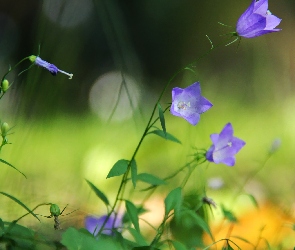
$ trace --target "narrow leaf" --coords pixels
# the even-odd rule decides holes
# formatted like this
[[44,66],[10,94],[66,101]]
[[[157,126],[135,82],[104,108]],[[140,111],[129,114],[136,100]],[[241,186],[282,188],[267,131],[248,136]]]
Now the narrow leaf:
[[134,226],[135,229],[140,233],[139,223],[137,209],[135,205],[131,202],[127,200],[125,202],[127,212],[131,221]]
[[173,247],[174,245],[175,250],[187,250],[186,246],[183,244],[177,241],[172,241]]
[[257,201],[253,195],[251,194],[246,194],[250,199],[256,208],[259,208],[258,202]]
[[227,242],[225,247],[222,248],[222,250],[235,250],[230,246],[229,242]]
[[128,228],[129,231],[137,243],[141,246],[146,246],[148,245],[144,238],[139,232],[132,228]]
[[119,176],[125,173],[127,170],[129,162],[130,161],[122,159],[118,161],[117,161],[112,168],[108,174],[106,178],[110,178],[115,176]]
[[155,186],[162,185],[166,184],[167,183],[163,180],[151,174],[146,173],[142,173],[137,176],[137,179],[143,182],[145,182]]
[[222,206],[221,206],[224,217],[227,219],[231,222],[237,222],[237,219],[235,215],[230,211],[224,208],[223,204]]
[[181,189],[182,188],[178,187],[177,188],[173,190],[169,193],[165,199],[165,213],[166,217],[168,215],[170,211],[174,209],[176,213],[179,211],[181,204],[182,200]]
[[31,214],[37,219],[40,221],[36,214],[32,212],[29,208],[16,198],[4,192],[0,192],[2,194],[6,196],[11,199],[17,203],[21,206]]
[[137,178],[137,165],[135,160],[134,158],[131,162],[131,177],[132,183],[135,189],[136,186]]
[[166,131],[165,120],[163,111],[161,106],[160,103],[158,103],[159,117],[161,125],[162,128],[165,136],[166,138]]
[[208,233],[212,240],[213,240],[213,236],[212,235],[209,227],[207,223],[203,218],[193,211],[191,210],[186,211],[191,214],[193,219],[194,219],[196,224],[197,224],[207,233]]
[[171,134],[167,132],[166,131],[166,136],[162,130],[157,130],[159,129],[155,130],[154,130],[149,133],[151,133],[155,134],[165,139],[181,144],[181,141],[179,140]]
[[13,168],[20,173],[26,178],[27,178],[25,174],[20,171],[15,167],[9,163],[2,159],[0,159],[0,163],[1,162]]
[[96,186],[86,179],[85,179],[91,188],[95,193],[105,204],[107,207],[109,204],[109,202],[107,198],[104,194],[104,193],[99,190]]

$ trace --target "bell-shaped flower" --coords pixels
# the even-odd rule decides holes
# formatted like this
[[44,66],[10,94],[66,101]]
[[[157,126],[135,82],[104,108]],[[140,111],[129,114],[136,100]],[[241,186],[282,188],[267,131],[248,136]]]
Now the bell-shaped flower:
[[282,19],[275,16],[268,10],[268,0],[252,0],[252,2],[245,12],[241,15],[237,23],[236,28],[236,35],[247,38],[252,38],[273,32],[277,32],[282,29],[275,29],[280,23]]
[[[107,215],[105,215],[100,217],[92,216],[87,216],[85,219],[85,227],[89,232],[95,236],[97,235],[101,228],[104,222],[107,218]],[[122,227],[122,218],[119,216],[116,217],[116,222],[115,220],[115,216],[111,215],[108,219],[105,225],[104,224],[104,229],[102,230],[102,234],[108,235],[112,235],[113,234],[113,230],[117,228]]]
[[49,63],[46,61],[45,61],[38,56],[35,56],[33,55],[29,57],[29,60],[34,63],[36,64],[34,65],[40,66],[48,70],[51,74],[55,76],[59,72],[64,74],[70,77],[68,78],[72,80],[73,74],[65,72],[65,71],[59,69],[53,64]]
[[212,139],[213,144],[208,150],[206,154],[206,159],[211,162],[213,162],[217,164],[219,163],[223,163],[229,166],[234,166],[235,162],[235,159],[234,155],[238,153],[240,150],[246,143],[242,140],[238,138],[233,136],[233,128],[231,124],[232,123],[229,123],[225,125],[225,126],[220,133],[221,134],[211,134],[210,138]]
[[201,95],[200,83],[197,82],[183,89],[177,87],[172,89],[172,102],[171,106],[170,111],[172,115],[179,116],[183,118],[193,125],[195,125],[199,122],[200,114],[205,112],[213,106],[213,104]]

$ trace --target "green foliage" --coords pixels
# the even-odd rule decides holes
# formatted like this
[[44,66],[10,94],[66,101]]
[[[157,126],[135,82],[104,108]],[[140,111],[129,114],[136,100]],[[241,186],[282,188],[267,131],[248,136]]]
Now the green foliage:
[[146,241],[142,235],[136,230],[132,228],[127,228],[130,233],[133,237],[136,242],[139,246],[146,246],[148,245]]
[[107,176],[107,178],[110,178],[115,176],[119,176],[125,174],[125,173],[127,170],[129,162],[130,161],[122,159],[118,161],[117,161],[111,169]]
[[24,204],[19,200],[16,198],[4,192],[0,192],[1,194],[6,196],[14,201],[24,208],[24,209],[28,211],[28,213],[32,215],[37,219],[40,221],[36,214],[31,210]]
[[256,208],[260,208],[259,207],[258,203],[255,197],[251,194],[246,194],[250,199],[253,204]]
[[131,178],[134,189],[136,187],[137,177],[137,165],[135,160],[134,158],[131,162],[130,166],[131,168]]
[[167,183],[163,180],[151,174],[146,173],[142,173],[137,176],[137,180],[141,180],[140,181],[148,183],[154,186],[157,186],[166,184]]
[[105,204],[107,207],[109,204],[109,202],[107,198],[102,191],[99,190],[95,185],[90,182],[91,181],[86,180],[89,185],[93,191],[94,191],[98,198],[100,198]]
[[6,161],[2,159],[0,159],[0,163],[1,162],[13,168],[20,173],[26,178],[27,178],[26,175],[19,170],[11,164]]
[[174,245],[175,250],[188,250],[186,246],[180,242],[176,241],[172,241],[173,247]]
[[136,230],[140,233],[139,223],[137,209],[135,205],[131,202],[127,200],[125,200],[126,209],[129,217]]
[[120,249],[120,244],[116,242],[109,237],[102,237],[98,239],[100,240],[95,239],[87,230],[83,229],[78,230],[74,228],[70,227],[66,231],[62,236],[62,238],[61,243],[65,246],[66,246],[68,250],[93,250],[102,249],[115,250]]
[[226,245],[226,246],[221,249],[223,250],[234,250],[230,245],[228,241]]
[[165,216],[169,216],[168,215],[174,208],[174,213],[177,215],[179,212],[182,201],[182,195],[181,191],[182,191],[180,187],[177,187],[177,188],[173,190],[169,193],[165,199],[164,204],[165,202]]
[[181,144],[181,141],[179,140],[171,134],[167,132],[165,134],[162,130],[156,129],[158,130],[154,130],[148,133],[152,133],[157,135],[167,140],[168,140]]
[[159,102],[158,105],[159,117],[161,125],[165,138],[166,138],[166,127],[165,122],[164,113],[160,104]]
[[202,201],[201,197],[197,194],[189,194],[184,196],[183,201],[181,204],[180,211],[179,215],[173,217],[171,221],[169,226],[174,237],[178,241],[185,245],[189,249],[195,247],[203,247],[203,235],[205,231],[212,238],[211,232],[207,222],[207,213],[206,211],[207,207]]
[[226,209],[225,208],[223,205],[221,206],[224,217],[230,221],[231,222],[237,222],[237,219],[235,215],[230,211]]

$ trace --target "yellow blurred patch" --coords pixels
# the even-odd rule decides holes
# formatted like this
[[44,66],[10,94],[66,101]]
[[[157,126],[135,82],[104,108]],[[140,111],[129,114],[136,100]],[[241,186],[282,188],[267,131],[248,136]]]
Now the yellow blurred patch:
[[[295,232],[292,228],[295,223],[295,219],[293,216],[283,212],[282,210],[271,204],[265,204],[258,209],[246,213],[238,218],[238,222],[233,224],[226,221],[223,221],[217,224],[212,223],[211,228],[213,236],[216,242],[222,239],[228,238],[242,249],[253,249],[260,250],[269,249],[268,245],[273,249],[293,249],[295,246]],[[221,249],[226,243],[226,241],[220,241],[209,249]],[[206,245],[209,245],[213,243],[207,234],[204,240]],[[235,250],[239,248],[229,241],[231,247]]]

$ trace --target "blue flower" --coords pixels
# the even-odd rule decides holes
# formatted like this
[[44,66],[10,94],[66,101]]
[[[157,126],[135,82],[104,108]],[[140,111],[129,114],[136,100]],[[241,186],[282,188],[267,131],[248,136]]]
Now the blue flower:
[[[92,216],[87,216],[85,219],[85,227],[89,232],[95,236],[97,235],[101,228],[101,227],[106,219],[107,217],[107,215],[105,215],[100,217]],[[110,216],[104,227],[103,231],[102,229],[102,234],[111,235],[113,234],[113,230],[122,226],[122,218],[119,216],[118,215],[115,222],[115,216]]]
[[170,111],[172,115],[179,116],[185,119],[194,126],[199,122],[200,114],[205,112],[213,106],[213,104],[201,95],[200,83],[197,82],[183,89],[177,87],[172,89],[172,102]]
[[232,123],[229,123],[225,125],[225,126],[220,133],[221,134],[211,134],[210,138],[212,139],[213,144],[208,150],[206,154],[206,159],[211,162],[213,162],[217,164],[219,163],[223,163],[229,166],[234,166],[235,162],[235,158],[234,155],[238,153],[240,150],[246,143],[242,140],[238,138],[233,136],[233,128],[231,124]]
[[29,57],[29,60],[34,63],[36,64],[34,65],[40,66],[48,70],[51,74],[55,76],[59,72],[63,73],[64,74],[69,76],[69,79],[72,79],[73,75],[73,74],[68,73],[59,69],[53,64],[49,63],[46,61],[45,61],[38,56],[35,56],[33,55]]
[[253,0],[249,7],[247,9],[240,17],[237,23],[236,28],[236,32],[238,36],[248,38],[252,38],[273,32],[277,32],[282,29],[274,29],[278,26],[282,19],[275,16],[268,10],[268,0]]

